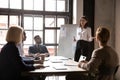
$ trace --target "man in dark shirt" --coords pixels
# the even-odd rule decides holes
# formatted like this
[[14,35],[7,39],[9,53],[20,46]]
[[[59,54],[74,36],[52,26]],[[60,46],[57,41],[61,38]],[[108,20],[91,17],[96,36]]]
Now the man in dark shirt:
[[37,34],[34,38],[35,42],[35,44],[29,47],[29,54],[32,55],[36,55],[45,54],[46,57],[50,56],[49,55],[49,53],[46,47],[46,46],[41,44],[41,37],[38,35]]

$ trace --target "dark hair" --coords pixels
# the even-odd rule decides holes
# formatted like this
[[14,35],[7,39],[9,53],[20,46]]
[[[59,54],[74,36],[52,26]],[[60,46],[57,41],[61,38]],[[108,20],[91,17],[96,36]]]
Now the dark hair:
[[37,37],[41,38],[39,37],[41,36],[37,35],[33,38],[36,39]]
[[[84,27],[85,28],[89,27],[88,26],[88,18],[86,16],[82,16],[80,19],[81,21],[81,18],[85,19],[87,22]],[[81,28],[81,23],[80,26]]]

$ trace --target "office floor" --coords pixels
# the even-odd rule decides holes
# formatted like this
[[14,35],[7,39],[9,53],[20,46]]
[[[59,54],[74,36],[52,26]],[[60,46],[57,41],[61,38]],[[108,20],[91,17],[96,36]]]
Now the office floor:
[[54,76],[47,76],[45,80],[65,80],[65,76],[56,76],[52,75]]

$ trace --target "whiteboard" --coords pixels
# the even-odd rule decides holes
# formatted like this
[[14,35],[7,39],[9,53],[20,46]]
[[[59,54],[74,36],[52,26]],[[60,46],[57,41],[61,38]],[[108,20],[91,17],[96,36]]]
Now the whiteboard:
[[76,36],[77,32],[77,29],[78,25],[76,24],[64,24],[66,25],[62,25],[60,29],[59,42],[57,55],[60,56],[64,56],[68,58],[74,58],[74,55],[76,46],[76,42],[73,41],[74,38],[72,37]]

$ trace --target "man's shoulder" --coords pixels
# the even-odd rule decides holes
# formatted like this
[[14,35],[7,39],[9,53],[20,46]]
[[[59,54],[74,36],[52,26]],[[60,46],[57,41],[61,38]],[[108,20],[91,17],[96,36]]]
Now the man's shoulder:
[[40,46],[42,47],[46,47],[46,46],[41,44]]
[[93,52],[95,53],[99,53],[103,50],[100,48],[95,49]]
[[29,46],[29,48],[34,48],[35,46],[36,45],[33,45]]
[[96,49],[93,51],[93,56],[102,57],[106,54],[103,53],[105,53],[104,49],[100,48]]

